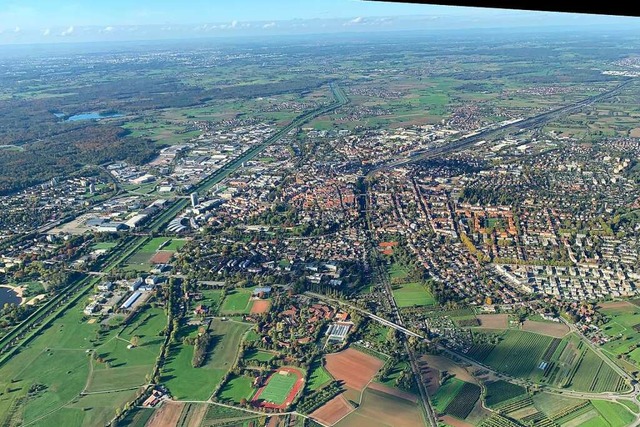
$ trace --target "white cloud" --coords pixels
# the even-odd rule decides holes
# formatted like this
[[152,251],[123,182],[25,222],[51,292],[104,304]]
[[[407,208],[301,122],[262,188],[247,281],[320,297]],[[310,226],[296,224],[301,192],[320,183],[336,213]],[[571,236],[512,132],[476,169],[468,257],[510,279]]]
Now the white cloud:
[[233,20],[230,25],[231,28],[236,28],[238,24],[238,21],[237,20]]
[[74,26],[69,26],[66,30],[62,31],[61,36],[66,36],[71,35],[74,31]]
[[271,23],[264,24],[263,27],[265,29],[272,28],[276,27],[276,23],[274,22],[269,22]]
[[43,30],[42,35],[45,36],[49,36],[51,32],[49,28],[47,28]]
[[103,31],[106,32],[110,32],[114,30],[114,27],[110,26],[108,26],[104,28]]
[[348,22],[351,24],[357,24],[362,22],[363,21],[363,17],[357,17]]
[[14,29],[14,33],[19,33],[21,30],[22,29],[18,26],[17,25]]

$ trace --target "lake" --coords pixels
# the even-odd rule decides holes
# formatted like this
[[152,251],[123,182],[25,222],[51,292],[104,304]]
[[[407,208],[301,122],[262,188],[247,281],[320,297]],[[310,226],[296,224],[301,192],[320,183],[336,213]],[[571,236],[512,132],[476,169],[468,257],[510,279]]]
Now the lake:
[[21,302],[21,298],[17,296],[17,295],[11,288],[5,287],[0,287],[0,307],[2,307],[5,303],[9,303],[18,304]]
[[124,115],[117,113],[106,113],[90,112],[82,113],[70,116],[64,121],[70,122],[86,120],[98,120],[106,118],[121,117]]

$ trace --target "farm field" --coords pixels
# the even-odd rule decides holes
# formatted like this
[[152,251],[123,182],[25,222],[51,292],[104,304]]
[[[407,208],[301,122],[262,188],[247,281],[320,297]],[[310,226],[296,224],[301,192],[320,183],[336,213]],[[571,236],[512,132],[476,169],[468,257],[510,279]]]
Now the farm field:
[[454,397],[444,409],[444,413],[455,417],[459,419],[465,419],[470,414],[481,395],[481,391],[480,387],[474,384],[468,383],[465,382],[461,389],[456,393]]
[[522,330],[536,333],[553,337],[562,338],[570,332],[569,327],[562,323],[550,322],[542,322],[529,320],[527,319],[522,326]]
[[507,382],[503,380],[497,380],[499,381],[490,382],[485,384],[486,388],[486,392],[485,401],[487,406],[492,407],[514,398],[522,395],[526,393],[526,390],[522,387],[518,385]]
[[250,313],[252,304],[251,296],[252,290],[250,289],[233,289],[227,294],[221,306],[220,312],[223,314],[232,314],[239,313],[246,314]]
[[336,425],[338,427],[370,427],[374,426],[385,427],[412,427],[419,426],[424,424],[420,410],[416,404],[404,399],[393,396],[376,390],[366,389],[363,394],[362,401],[357,409],[349,414]]
[[621,377],[603,360],[587,347],[583,343],[576,335],[570,335],[562,339],[516,330],[509,330],[504,333],[501,340],[497,345],[485,344],[479,344],[472,347],[468,352],[469,356],[497,370],[519,378],[527,378],[542,383],[546,383],[556,387],[567,387],[574,390],[588,392],[623,391],[629,387]]
[[440,413],[444,413],[446,408],[453,400],[456,396],[462,389],[466,383],[456,378],[450,378],[440,386],[436,394],[431,397],[431,401],[433,406],[436,411]]
[[354,410],[353,406],[345,398],[342,394],[340,394],[332,399],[322,406],[314,411],[310,414],[311,418],[319,421],[325,425],[329,425],[331,426],[335,424]]
[[351,348],[349,348],[341,352],[327,355],[325,368],[337,380],[344,381],[346,386],[358,390],[363,390],[383,365],[383,361],[375,357],[361,352]]

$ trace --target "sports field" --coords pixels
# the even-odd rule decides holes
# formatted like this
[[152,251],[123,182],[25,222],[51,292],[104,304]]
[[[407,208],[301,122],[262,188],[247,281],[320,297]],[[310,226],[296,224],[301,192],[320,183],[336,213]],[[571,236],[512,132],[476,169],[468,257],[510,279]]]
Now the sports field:
[[302,387],[304,382],[304,375],[296,368],[280,368],[269,377],[265,386],[257,391],[253,398],[253,402],[262,407],[279,408],[284,408],[291,404],[295,396]]
[[290,374],[286,375],[276,372],[270,377],[266,386],[260,395],[260,399],[265,400],[263,401],[274,403],[278,405],[282,404],[286,399],[297,380],[296,376]]
[[422,284],[417,282],[402,283],[395,289],[393,289],[393,295],[398,307],[426,306],[436,304],[436,300],[429,290]]
[[151,269],[152,258],[157,255],[159,250],[162,257],[156,258],[159,261],[183,247],[187,241],[183,239],[172,239],[165,237],[157,237],[149,240],[139,249],[128,258],[125,263],[125,270],[144,271]]
[[221,313],[226,314],[240,313],[247,314],[251,311],[251,307],[253,302],[251,299],[252,289],[234,289],[229,292],[222,303],[221,309]]

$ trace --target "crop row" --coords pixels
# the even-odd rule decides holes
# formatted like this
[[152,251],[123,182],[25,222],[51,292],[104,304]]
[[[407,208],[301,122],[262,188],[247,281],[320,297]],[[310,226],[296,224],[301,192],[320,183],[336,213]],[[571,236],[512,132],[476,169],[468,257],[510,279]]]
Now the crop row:
[[480,387],[474,384],[465,382],[463,386],[452,401],[447,406],[444,412],[460,419],[465,419],[473,409],[481,393]]

